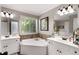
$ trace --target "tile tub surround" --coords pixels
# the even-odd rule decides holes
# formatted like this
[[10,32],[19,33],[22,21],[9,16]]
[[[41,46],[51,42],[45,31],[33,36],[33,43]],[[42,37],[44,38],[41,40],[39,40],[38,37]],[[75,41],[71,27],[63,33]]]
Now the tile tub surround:
[[37,33],[39,34],[35,34],[25,35],[20,35],[20,40],[22,40],[32,38],[39,38],[37,37],[45,39],[49,37],[49,35],[43,34]]
[[22,40],[32,38],[37,38],[38,36],[38,34],[32,34],[28,35],[20,35],[20,40]]
[[43,39],[47,39],[50,35],[44,34],[39,33],[39,37]]

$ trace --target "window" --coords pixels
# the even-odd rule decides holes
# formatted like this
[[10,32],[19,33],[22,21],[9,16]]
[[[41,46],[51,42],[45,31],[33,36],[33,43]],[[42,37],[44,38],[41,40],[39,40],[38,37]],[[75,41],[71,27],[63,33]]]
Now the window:
[[32,17],[21,17],[20,24],[20,33],[23,34],[36,33],[37,31],[37,19]]

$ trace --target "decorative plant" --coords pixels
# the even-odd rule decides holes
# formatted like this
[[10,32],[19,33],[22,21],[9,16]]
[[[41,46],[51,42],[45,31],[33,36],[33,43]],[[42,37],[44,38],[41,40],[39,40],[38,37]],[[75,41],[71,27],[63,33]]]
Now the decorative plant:
[[57,34],[59,32],[59,28],[55,23],[54,25],[54,30]]

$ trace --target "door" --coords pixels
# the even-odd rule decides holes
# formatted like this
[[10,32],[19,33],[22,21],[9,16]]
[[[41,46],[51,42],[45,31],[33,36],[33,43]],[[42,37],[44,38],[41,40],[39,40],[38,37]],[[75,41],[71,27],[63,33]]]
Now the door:
[[19,44],[17,39],[12,39],[11,43],[9,40],[10,43],[8,43],[8,49],[7,47],[8,54],[12,54],[18,52],[19,52]]

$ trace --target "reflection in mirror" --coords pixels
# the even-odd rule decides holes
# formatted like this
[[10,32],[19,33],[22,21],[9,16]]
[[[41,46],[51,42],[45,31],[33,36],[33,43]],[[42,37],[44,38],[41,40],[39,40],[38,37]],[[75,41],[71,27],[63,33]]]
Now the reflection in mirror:
[[19,30],[18,32],[18,21],[8,18],[2,18],[1,21],[1,35],[6,36],[18,34]]
[[55,21],[55,26],[56,24],[55,28],[56,27],[55,31],[58,32],[59,35],[69,34],[70,32],[70,28],[69,30],[70,24],[69,26],[70,21],[66,20],[64,21]]
[[[76,28],[78,23],[77,24],[78,20],[75,24],[75,22],[73,22],[77,20],[78,14],[74,14],[67,16],[62,16],[61,18],[61,16],[57,18],[55,18],[54,22],[55,20],[55,25],[57,29],[54,31],[58,30],[57,31],[60,36],[62,36],[66,37],[67,35],[67,37],[73,35],[73,32],[75,28]],[[75,19],[76,17],[76,20]],[[74,28],[74,26],[75,26],[75,27]]]
[[9,35],[10,31],[9,33],[9,23],[8,19],[4,18],[1,20],[1,35],[5,36],[8,35]]
[[18,34],[18,22],[16,21],[11,21],[11,34],[16,35],[14,34]]

